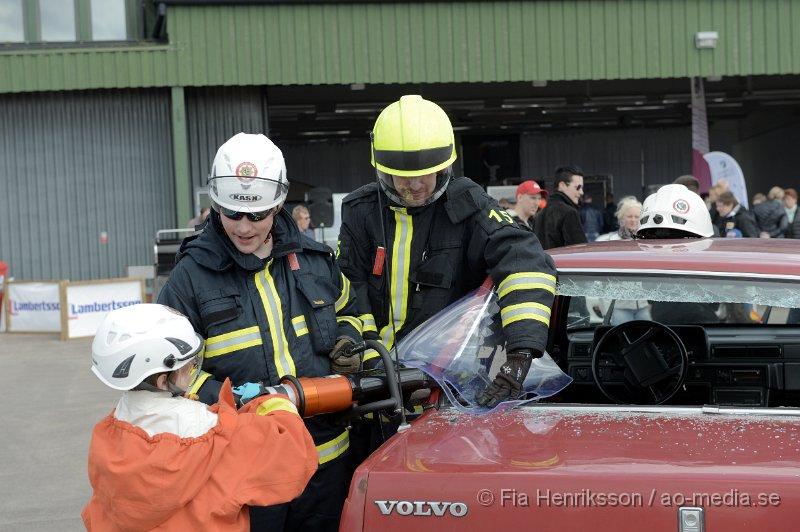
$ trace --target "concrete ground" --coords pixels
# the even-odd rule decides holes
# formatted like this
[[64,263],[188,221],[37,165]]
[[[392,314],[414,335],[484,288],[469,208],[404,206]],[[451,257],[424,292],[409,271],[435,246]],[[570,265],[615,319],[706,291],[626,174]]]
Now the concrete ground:
[[61,341],[57,334],[34,334],[0,333],[0,366],[2,373],[0,395],[4,404],[0,418],[0,531],[64,532],[85,530],[79,513],[92,495],[87,473],[87,457],[92,427],[116,405],[119,393],[103,385],[90,371],[90,338]]

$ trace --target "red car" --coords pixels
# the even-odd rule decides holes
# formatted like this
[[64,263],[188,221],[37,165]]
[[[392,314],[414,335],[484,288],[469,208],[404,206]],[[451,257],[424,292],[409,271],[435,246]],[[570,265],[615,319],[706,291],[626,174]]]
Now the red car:
[[382,446],[355,473],[341,524],[341,531],[473,530],[600,531],[645,530],[649,532],[787,530],[800,520],[800,296],[800,240],[702,239],[696,240],[605,242],[551,250],[559,272],[548,352],[574,382],[553,397],[476,415],[461,413],[443,400]]

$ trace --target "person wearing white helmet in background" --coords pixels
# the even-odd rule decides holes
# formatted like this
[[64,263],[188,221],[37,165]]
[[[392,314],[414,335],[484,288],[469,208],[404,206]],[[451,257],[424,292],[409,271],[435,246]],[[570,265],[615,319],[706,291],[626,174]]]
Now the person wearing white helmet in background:
[[[347,279],[342,274],[329,247],[302,235],[290,213],[283,206],[290,188],[282,152],[265,135],[238,133],[221,146],[214,159],[208,180],[212,211],[203,233],[184,240],[176,258],[176,265],[158,296],[158,302],[175,308],[186,315],[194,328],[206,339],[206,360],[202,374],[190,391],[209,404],[215,403],[224,379],[231,379],[237,399],[245,403],[259,393],[262,385],[277,385],[283,376],[316,377],[358,371],[361,357],[349,354],[348,346],[361,341],[361,323],[357,318],[355,296]],[[252,530],[337,530],[350,479],[344,458],[349,448],[348,428],[323,417],[305,420],[319,453],[319,469],[301,496],[287,505],[250,508]]]
[[647,197],[642,205],[639,226],[636,234],[637,238],[656,239],[701,238],[714,236],[714,231],[709,212],[702,198],[682,184],[669,184],[663,186],[656,192]]
[[[636,234],[638,239],[692,239],[712,237],[714,233],[711,217],[702,198],[682,184],[667,184],[646,198],[642,205],[639,227]],[[719,321],[714,305],[706,303],[685,303],[653,301],[650,308],[652,319],[665,324],[682,324],[715,323]]]
[[316,449],[294,405],[283,395],[264,395],[237,412],[229,382],[221,389],[220,402],[212,407],[184,396],[200,373],[205,345],[185,316],[171,308],[156,304],[137,304],[112,311],[103,319],[92,344],[92,372],[106,385],[123,393],[115,409],[94,427],[87,466],[94,495],[81,514],[87,530],[113,531],[132,530],[249,530],[248,504],[273,504],[289,501],[299,495],[317,467]]

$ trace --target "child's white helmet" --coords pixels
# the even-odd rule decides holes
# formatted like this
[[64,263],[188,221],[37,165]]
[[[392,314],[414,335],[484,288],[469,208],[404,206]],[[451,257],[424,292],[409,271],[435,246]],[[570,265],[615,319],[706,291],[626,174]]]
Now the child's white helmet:
[[137,304],[111,311],[100,325],[92,344],[92,371],[103,383],[116,390],[131,390],[152,374],[174,371],[193,361],[197,357],[201,357],[204,350],[204,339],[196,333],[186,317],[172,308],[158,304]]

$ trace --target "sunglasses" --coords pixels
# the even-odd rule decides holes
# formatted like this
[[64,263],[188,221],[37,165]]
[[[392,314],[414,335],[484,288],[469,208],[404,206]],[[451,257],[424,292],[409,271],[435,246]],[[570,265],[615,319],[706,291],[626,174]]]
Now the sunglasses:
[[582,190],[583,186],[582,184],[579,184],[575,186],[575,189],[579,191]]
[[245,216],[252,222],[258,222],[263,220],[270,216],[276,209],[269,209],[264,211],[245,213],[224,208],[220,208],[220,213],[227,218],[236,221],[240,220]]

